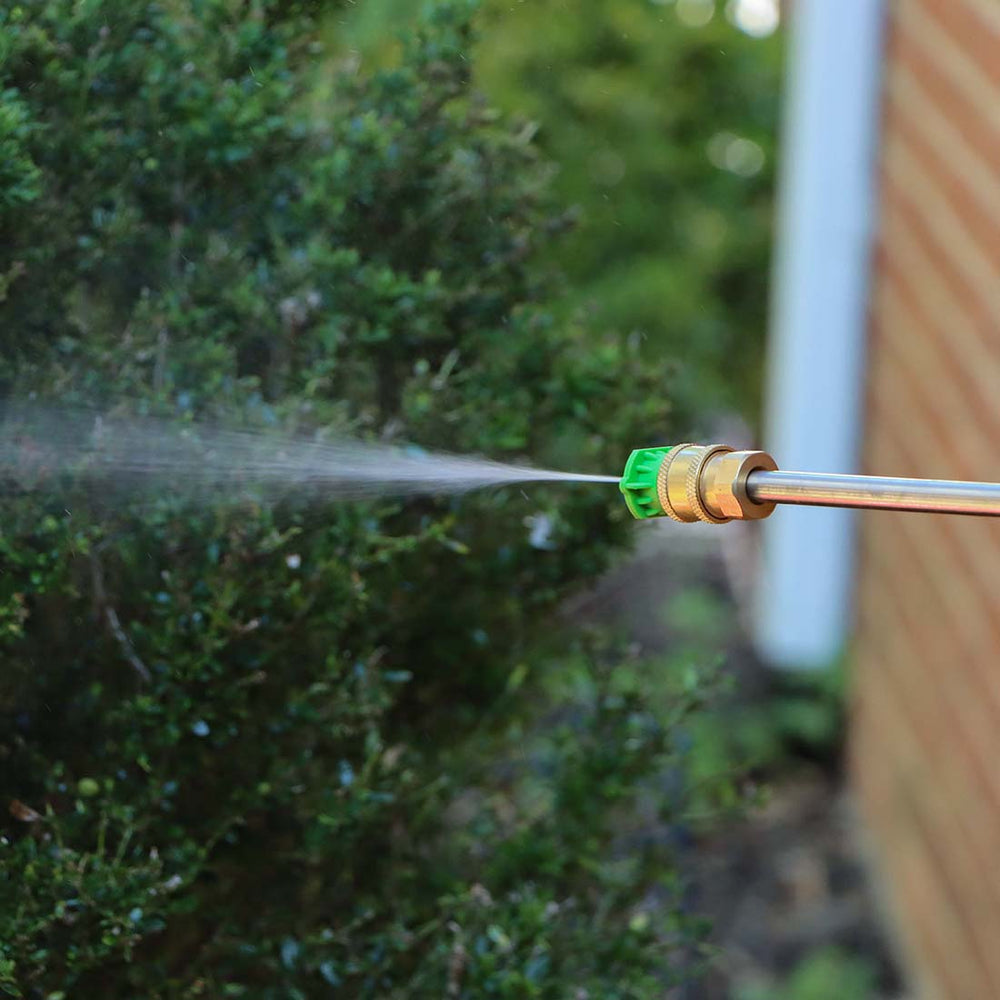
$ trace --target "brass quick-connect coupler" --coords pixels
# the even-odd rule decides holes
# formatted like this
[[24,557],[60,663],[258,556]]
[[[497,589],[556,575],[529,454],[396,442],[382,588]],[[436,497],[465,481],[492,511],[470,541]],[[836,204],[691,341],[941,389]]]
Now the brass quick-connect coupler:
[[777,471],[776,463],[770,455],[761,451],[736,451],[724,444],[698,445],[686,443],[669,448],[639,449],[630,456],[620,486],[630,510],[638,519],[664,515],[681,522],[724,523],[731,520],[762,519],[773,512],[776,504],[754,502],[748,495],[746,485],[749,474],[757,470]]

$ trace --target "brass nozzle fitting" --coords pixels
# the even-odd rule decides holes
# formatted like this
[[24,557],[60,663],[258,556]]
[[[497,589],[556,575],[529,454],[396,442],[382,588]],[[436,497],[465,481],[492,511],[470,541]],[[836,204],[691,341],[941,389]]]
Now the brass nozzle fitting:
[[[632,454],[620,487],[634,516],[647,517],[662,514],[682,522],[724,523],[731,520],[760,519],[772,514],[775,503],[758,503],[749,498],[746,487],[748,475],[756,470],[777,471],[776,463],[770,455],[761,451],[736,451],[724,444],[698,445],[687,443],[664,449],[646,449]],[[652,485],[655,468],[655,491],[647,487]]]

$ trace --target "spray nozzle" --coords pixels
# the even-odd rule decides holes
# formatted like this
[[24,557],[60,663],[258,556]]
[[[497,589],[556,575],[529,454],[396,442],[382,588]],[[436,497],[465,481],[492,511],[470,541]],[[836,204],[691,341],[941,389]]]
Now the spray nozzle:
[[725,445],[697,445],[686,443],[673,446],[638,449],[631,453],[620,482],[620,488],[630,511],[638,520],[663,515],[682,522],[704,521],[711,523],[765,518],[774,510],[775,503],[753,501],[747,493],[747,478],[754,471],[777,471],[773,457],[762,451],[736,451]]

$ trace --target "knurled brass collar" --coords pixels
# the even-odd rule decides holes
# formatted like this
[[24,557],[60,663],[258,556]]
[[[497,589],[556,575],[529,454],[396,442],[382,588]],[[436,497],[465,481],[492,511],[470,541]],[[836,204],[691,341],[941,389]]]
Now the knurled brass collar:
[[700,520],[715,523],[722,523],[729,518],[716,516],[706,505],[700,489],[700,479],[706,462],[714,456],[730,450],[726,445],[701,446],[690,443],[684,443],[673,448],[664,458],[657,475],[657,497],[665,514],[675,520],[690,523]]
[[702,475],[706,466],[715,456],[731,452],[734,449],[722,444],[716,444],[698,448],[699,454],[690,464],[685,483],[685,498],[687,507],[694,515],[696,519],[704,522],[719,524],[728,522],[731,517],[717,515],[708,509],[702,496]]
[[657,474],[656,485],[657,497],[664,514],[668,517],[679,522],[691,522],[694,518],[683,517],[678,514],[671,502],[669,483],[669,474],[671,466],[680,455],[687,450],[695,446],[691,443],[683,443],[672,448],[663,459]]

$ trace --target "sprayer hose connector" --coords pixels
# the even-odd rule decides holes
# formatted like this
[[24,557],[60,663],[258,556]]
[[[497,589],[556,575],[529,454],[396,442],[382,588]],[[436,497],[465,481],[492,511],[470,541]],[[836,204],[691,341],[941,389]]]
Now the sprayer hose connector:
[[749,473],[759,470],[774,470],[776,466],[772,458],[764,452],[750,451],[736,451],[724,444],[699,445],[684,443],[670,449],[663,457],[656,478],[656,496],[661,513],[677,521],[688,523],[699,521],[720,525],[734,519],[744,520],[764,518],[774,510],[774,503],[758,503],[747,494],[746,484]]

